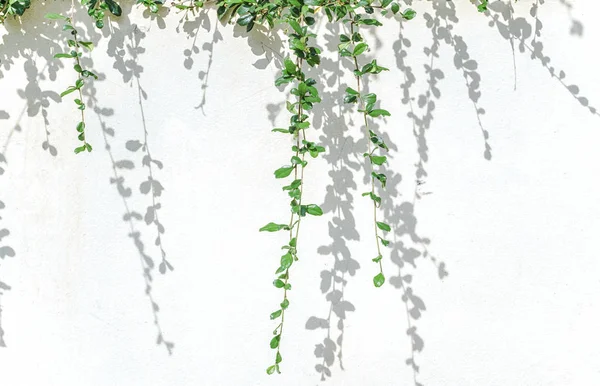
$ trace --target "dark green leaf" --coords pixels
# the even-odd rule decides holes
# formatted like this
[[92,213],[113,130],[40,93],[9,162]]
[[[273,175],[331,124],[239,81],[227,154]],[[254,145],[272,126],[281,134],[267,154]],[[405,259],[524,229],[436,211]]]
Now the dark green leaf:
[[113,15],[117,16],[121,16],[122,12],[121,7],[115,1],[111,0],[105,0],[105,4],[107,5],[109,10]]

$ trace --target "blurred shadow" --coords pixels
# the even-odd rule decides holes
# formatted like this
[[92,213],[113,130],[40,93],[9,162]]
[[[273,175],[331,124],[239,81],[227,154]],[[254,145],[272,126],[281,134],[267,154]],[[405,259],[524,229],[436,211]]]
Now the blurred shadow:
[[[513,17],[514,8],[508,3],[498,0],[490,4],[486,13],[490,20],[489,27],[496,27],[501,37],[509,41],[514,50],[514,42],[518,40],[520,52],[529,52],[532,60],[538,61],[549,73],[552,78],[556,80],[584,107],[588,108],[592,114],[600,116],[597,108],[591,105],[587,97],[581,95],[579,86],[574,84],[570,84],[565,81],[566,77],[565,71],[558,69],[550,65],[551,58],[544,53],[544,46],[541,40],[542,35],[543,23],[539,16],[539,8],[545,3],[544,0],[533,0],[530,10],[530,15],[534,19],[531,24],[525,17]],[[572,26],[571,34],[582,36],[583,32],[583,25],[579,22],[573,21],[574,25]],[[561,3],[568,9],[570,14],[572,6],[568,2],[561,0]]]
[[[3,222],[3,218],[1,215],[3,209],[5,209],[5,205],[0,196],[0,261],[4,261],[8,257],[15,257],[15,250],[3,240],[10,235],[9,229],[5,228]],[[0,275],[0,347],[6,347],[6,343],[4,339],[4,335],[5,333],[2,327],[2,318],[3,310],[1,301],[5,291],[9,291],[11,288],[8,284],[4,282]],[[7,140],[0,153],[0,178],[5,174],[7,162],[5,155],[9,141]],[[0,121],[9,119],[10,117],[6,111],[0,109]]]
[[[185,11],[176,30],[178,32],[182,29],[188,36],[188,38],[192,38],[192,43],[190,48],[183,51],[185,59],[183,64],[186,69],[191,70],[194,64],[194,55],[199,54],[200,50],[197,45],[197,39],[201,28],[208,32],[212,29],[212,23],[208,13],[217,9],[213,7],[197,11],[194,9]],[[207,60],[207,64],[205,70],[199,71],[198,77],[201,81],[201,85],[202,95],[200,103],[194,108],[202,110],[203,115],[206,115],[205,108],[209,77],[213,62],[213,58],[215,46],[218,42],[223,40],[223,36],[219,30],[219,22],[215,11],[214,24],[214,29],[211,42],[205,42],[202,46],[202,51],[206,52]],[[194,17],[190,20],[190,14]]]
[[128,235],[132,240],[139,254],[145,286],[145,293],[150,303],[157,332],[156,343],[165,347],[170,356],[174,347],[174,343],[165,339],[159,316],[160,308],[153,294],[153,271],[155,267],[154,260],[146,253],[142,235],[135,222],[143,222],[147,225],[155,228],[156,232],[154,243],[160,252],[161,261],[158,265],[158,271],[163,274],[174,269],[168,260],[163,244],[163,236],[165,232],[165,228],[159,218],[159,212],[162,206],[159,200],[164,188],[156,176],[156,168],[160,169],[164,167],[163,163],[151,155],[149,143],[149,134],[146,122],[143,101],[148,99],[147,93],[142,88],[140,79],[143,68],[138,62],[138,56],[145,52],[145,48],[140,45],[146,35],[126,17],[121,17],[118,24],[111,24],[111,33],[108,44],[108,55],[114,58],[113,68],[117,69],[122,75],[124,83],[136,88],[143,132],[143,140],[135,139],[127,140],[124,144],[124,149],[141,156],[141,165],[147,169],[146,180],[140,183],[138,192],[151,197],[151,204],[147,206],[143,215],[130,207],[129,200],[133,194],[132,189],[126,186],[124,173],[135,169],[135,159],[116,159],[112,150],[111,140],[115,135],[115,129],[107,125],[105,118],[113,116],[115,111],[111,108],[103,107],[98,103],[96,88],[89,88],[89,102],[98,119],[102,132],[106,150],[110,159],[113,171],[110,183],[115,185],[122,200],[125,211],[123,218],[129,225],[129,231]]
[[[350,115],[351,107],[342,103],[345,88],[342,84],[342,79],[345,72],[342,60],[338,57],[334,60],[323,58],[317,72],[309,69],[308,73],[317,80],[317,85],[323,102],[316,105],[313,111],[313,124],[316,129],[322,128],[322,134],[319,138],[319,143],[328,150],[323,156],[330,166],[331,184],[326,187],[326,196],[321,207],[324,213],[332,216],[328,224],[328,232],[331,239],[330,244],[320,246],[317,251],[320,255],[333,257],[330,267],[320,272],[320,290],[329,306],[325,318],[314,315],[309,317],[305,325],[306,330],[324,330],[323,340],[315,345],[314,354],[318,361],[314,368],[323,380],[332,376],[332,369],[337,355],[340,369],[344,370],[343,359],[343,346],[345,322],[347,313],[355,311],[355,306],[345,297],[345,290],[349,277],[355,275],[360,266],[357,260],[353,259],[347,244],[350,240],[360,240],[353,214],[354,207],[352,194],[357,188],[353,173],[361,169],[361,164],[353,159],[358,157],[354,139],[350,134],[350,129],[346,121]],[[341,32],[340,24],[327,24],[324,36],[327,49],[333,51],[337,50],[337,38]]]

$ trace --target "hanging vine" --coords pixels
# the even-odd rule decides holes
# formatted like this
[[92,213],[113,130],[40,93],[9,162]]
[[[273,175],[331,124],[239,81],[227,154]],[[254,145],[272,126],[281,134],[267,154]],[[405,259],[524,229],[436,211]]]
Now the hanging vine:
[[[216,14],[220,19],[244,27],[249,33],[258,24],[270,30],[283,26],[288,42],[288,50],[281,63],[281,72],[274,85],[280,89],[291,85],[286,107],[290,115],[288,128],[273,128],[273,132],[289,136],[291,148],[289,162],[274,171],[275,178],[288,181],[282,188],[289,200],[289,219],[282,222],[270,222],[261,228],[260,232],[284,232],[286,236],[273,285],[281,291],[281,303],[269,316],[276,324],[269,345],[275,352],[273,363],[265,369],[268,374],[280,373],[282,358],[281,349],[286,313],[290,306],[291,268],[299,259],[300,252],[299,234],[301,225],[307,216],[321,216],[324,212],[318,204],[309,204],[304,195],[305,185],[311,182],[305,178],[304,172],[311,158],[316,158],[327,150],[311,138],[311,111],[321,100],[318,88],[325,87],[307,75],[309,69],[318,67],[321,62],[321,51],[317,46],[318,37],[314,28],[320,16],[330,23],[338,23],[340,31],[344,26],[347,30],[339,35],[338,54],[351,65],[354,84],[345,88],[344,103],[355,106],[362,119],[362,131],[367,145],[364,154],[364,167],[369,177],[369,190],[361,195],[371,200],[373,237],[375,242],[372,261],[378,266],[372,280],[375,287],[381,287],[386,282],[383,247],[391,245],[386,235],[393,227],[384,221],[380,213],[383,200],[391,200],[385,192],[388,176],[384,170],[390,148],[373,122],[391,115],[389,111],[382,108],[376,94],[368,90],[369,79],[389,70],[378,63],[377,58],[366,58],[373,53],[364,31],[383,25],[374,15],[401,18],[408,21],[416,17],[416,12],[392,0],[216,0]],[[63,98],[76,91],[75,103],[80,115],[76,128],[79,144],[74,153],[91,152],[93,147],[87,142],[84,94],[83,89],[89,78],[98,79],[97,74],[82,65],[82,55],[93,50],[92,42],[83,40],[79,31],[75,26],[75,1],[69,16],[53,13],[44,16],[49,20],[63,22],[62,30],[70,34],[67,40],[67,51],[54,54],[56,59],[73,59],[76,81],[59,95]],[[157,218],[160,204],[155,198],[159,197],[163,187],[152,176],[153,164],[162,169],[162,163],[152,158],[148,147],[147,132],[144,125],[144,142],[129,141],[126,148],[134,152],[141,148],[145,153],[142,163],[148,167],[149,179],[140,185],[140,191],[145,194],[152,192],[153,200],[144,218],[147,224],[154,223],[159,231],[155,243],[160,249],[163,259],[158,271],[163,273],[172,268],[163,249],[161,237],[165,230]],[[109,14],[118,17],[124,12],[116,0],[79,0],[96,28],[101,29],[109,22]],[[31,0],[0,0],[0,25],[10,17],[20,17],[31,7]],[[200,0],[184,0],[171,4],[174,8],[187,13],[210,12],[212,5]],[[158,14],[162,7],[167,7],[163,0],[135,0],[152,14]],[[436,40],[427,55],[431,56],[430,75],[430,89],[435,90],[436,73],[431,70],[439,44]],[[479,12],[489,14],[489,0],[470,0]],[[143,115],[142,99],[144,93],[136,76],[139,104]],[[433,105],[428,104],[428,121],[419,125],[428,128]],[[455,38],[452,44],[458,54],[463,48]],[[142,242],[135,238],[140,254],[144,257]],[[565,85],[575,97],[580,90]],[[426,18],[426,22],[437,28],[440,23]],[[587,106],[587,98],[579,97],[580,103]],[[474,76],[464,67],[464,77]],[[423,174],[424,170],[420,161],[418,175]],[[169,352],[173,345],[163,340]],[[409,103],[408,95],[404,95],[403,103]],[[94,93],[91,106],[97,103]],[[159,326],[159,341],[163,339]],[[560,72],[559,79],[564,79],[564,73]],[[480,109],[475,105],[478,117]],[[394,179],[390,176],[390,186]]]
[[56,53],[53,58],[66,59],[74,59],[75,61],[73,68],[77,74],[77,79],[74,85],[69,87],[60,94],[60,98],[77,91],[80,98],[73,99],[81,115],[81,119],[76,126],[76,130],[78,133],[78,139],[82,144],[74,149],[76,154],[85,151],[92,152],[92,146],[86,141],[85,130],[86,126],[85,119],[85,112],[86,106],[83,97],[82,89],[85,83],[85,78],[91,77],[98,80],[97,75],[91,71],[83,67],[80,59],[82,55],[81,47],[91,52],[93,48],[92,42],[79,40],[78,35],[78,31],[74,26],[74,6],[70,17],[52,13],[46,15],[45,17],[50,20],[62,20],[65,22],[62,29],[70,33],[72,38],[67,40],[68,47],[73,49],[67,53]]

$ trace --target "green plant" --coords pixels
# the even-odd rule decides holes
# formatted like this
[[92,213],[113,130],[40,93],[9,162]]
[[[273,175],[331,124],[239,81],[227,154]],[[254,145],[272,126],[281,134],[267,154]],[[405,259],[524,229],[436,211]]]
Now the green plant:
[[85,112],[86,106],[83,97],[82,89],[85,83],[85,79],[91,77],[98,80],[97,75],[91,71],[83,67],[80,59],[82,55],[81,47],[91,52],[93,48],[92,42],[79,40],[78,35],[78,31],[73,25],[73,16],[69,17],[57,14],[51,13],[44,16],[48,19],[53,20],[62,20],[65,22],[63,26],[63,31],[70,32],[72,39],[67,39],[67,46],[73,49],[67,53],[56,53],[53,58],[64,59],[74,59],[75,61],[73,68],[77,74],[77,79],[74,84],[60,94],[61,98],[76,91],[78,92],[79,98],[74,99],[74,103],[77,105],[77,109],[80,110],[81,118],[80,122],[75,126],[78,133],[78,140],[83,143],[74,150],[76,154],[85,151],[92,152],[92,146],[86,141],[85,130],[86,126],[85,121]]
[[[374,124],[392,114],[381,106],[377,95],[369,90],[368,79],[389,71],[374,56],[364,30],[380,27],[385,17],[394,21],[415,19],[416,12],[392,0],[218,0],[213,4],[200,0],[183,0],[171,5],[182,12],[210,11],[215,4],[217,16],[223,21],[239,25],[249,32],[257,25],[272,31],[279,28],[285,31],[288,47],[280,62],[281,72],[274,83],[280,90],[290,86],[286,108],[289,113],[289,125],[284,128],[273,128],[273,132],[288,136],[291,149],[289,162],[273,171],[275,178],[288,181],[282,188],[289,201],[289,219],[269,223],[260,228],[261,232],[283,232],[286,236],[273,285],[283,293],[278,308],[270,314],[270,320],[278,321],[269,344],[275,352],[273,363],[265,370],[269,374],[279,373],[282,360],[281,348],[286,313],[290,306],[291,268],[299,259],[301,248],[299,234],[301,225],[308,216],[320,217],[324,212],[318,204],[310,203],[304,195],[305,186],[311,182],[305,178],[304,172],[310,160],[326,152],[325,147],[315,141],[311,128],[313,108],[322,101],[319,89],[325,87],[308,74],[321,66],[321,51],[316,42],[316,27],[319,17],[336,24],[344,32],[337,35],[339,56],[351,65],[355,84],[342,86],[345,91],[343,102],[356,108],[362,119],[362,128],[367,145],[361,150],[371,189],[361,195],[370,199],[373,211],[373,235],[375,243],[375,256],[371,260],[378,265],[372,280],[375,287],[381,287],[386,281],[382,249],[392,244],[386,237],[393,227],[384,221],[380,214],[382,203],[391,198],[385,191],[389,176],[384,168],[387,163],[389,148],[384,131]],[[64,22],[62,29],[70,34],[67,44],[67,52],[55,53],[56,59],[73,59],[77,80],[60,94],[61,98],[77,91],[78,98],[73,99],[81,116],[76,125],[80,145],[75,148],[75,153],[93,150],[86,138],[85,104],[83,89],[89,78],[98,79],[97,75],[89,69],[84,68],[81,59],[84,52],[93,50],[93,43],[82,40],[74,22],[75,3],[69,17],[53,13],[45,15],[47,19]],[[158,230],[156,245],[160,245],[163,261],[159,267],[161,273],[172,269],[162,248],[161,234],[165,231],[156,214],[161,205],[155,199],[163,188],[152,176],[152,163],[162,169],[162,164],[150,156],[145,126],[144,141],[129,141],[126,146],[132,152],[142,149],[144,154],[142,163],[149,168],[149,178],[140,185],[140,192],[153,195],[152,206],[148,207],[145,218],[147,223],[154,223]],[[96,28],[104,28],[108,13],[118,17],[124,11],[115,0],[81,0]],[[22,16],[31,5],[31,0],[0,0],[0,25],[9,18]],[[168,7],[163,0],[135,0],[152,14],[157,14],[162,7]],[[489,0],[471,0],[479,12],[490,14]],[[584,106],[588,104],[587,98],[578,96],[579,89],[563,84]],[[528,49],[548,66],[537,43]],[[471,62],[461,64],[466,79],[473,74]],[[430,67],[430,91],[435,95],[433,84],[438,75]],[[432,58],[437,55],[438,40],[434,39],[434,47],[425,53]],[[136,76],[140,107],[144,93]],[[562,70],[557,77],[561,82],[565,76]],[[540,24],[536,23],[535,35],[539,34]],[[425,15],[427,23],[435,23]],[[91,106],[96,103],[94,94]],[[476,107],[478,116],[482,110]],[[457,45],[455,53],[461,52]],[[590,106],[590,111],[597,112]]]

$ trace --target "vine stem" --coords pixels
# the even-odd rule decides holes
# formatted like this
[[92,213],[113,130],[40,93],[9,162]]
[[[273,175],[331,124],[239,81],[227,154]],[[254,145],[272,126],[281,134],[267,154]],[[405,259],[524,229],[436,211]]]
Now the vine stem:
[[[300,154],[300,147],[301,143],[299,134],[296,135],[296,147],[295,156],[298,157],[301,155],[302,164],[297,164],[294,170],[294,180],[298,180],[298,174],[300,174],[300,196],[298,202],[298,208],[301,208],[303,193],[304,171],[305,152]],[[296,247],[298,241],[300,226],[302,217],[299,213],[298,218],[295,222],[294,220],[296,216],[293,210],[290,217],[290,223],[289,244],[295,238],[296,240]],[[277,359],[280,355],[281,339],[285,318],[286,309],[282,309],[280,326],[278,326],[280,339],[276,354],[276,365],[277,363]],[[284,293],[283,302],[287,301],[287,286],[289,279],[289,267],[285,270]],[[303,113],[302,102],[302,97],[298,96],[298,119],[301,119]],[[296,65],[299,71],[301,72],[303,63],[303,59],[297,56]],[[306,140],[306,136],[305,129],[302,129],[302,140]],[[297,261],[297,249],[293,256]],[[303,22],[303,18],[300,19],[300,25]],[[301,167],[300,173],[298,173],[298,167]],[[295,237],[294,236],[294,226],[295,228]]]
[[[80,55],[80,50],[78,42],[79,42],[77,35],[78,35],[77,29],[74,27],[75,21],[74,17],[75,13],[75,2],[76,1],[72,0],[72,3],[70,15],[70,21],[73,26],[73,40],[77,43],[74,48],[78,55],[75,58],[76,64],[81,68],[80,58],[79,53]],[[83,103],[83,99],[82,87],[78,87],[79,100]],[[87,140],[85,134],[85,124],[83,134],[84,132],[83,139],[84,147],[88,148]],[[81,113],[81,122],[85,123],[85,116],[84,109],[80,109]],[[78,75],[78,80],[84,81],[81,72],[77,71]]]
[[[373,222],[375,234],[375,238],[378,256],[382,256],[381,251],[378,227],[377,226],[377,203],[373,200]],[[369,136],[369,127],[368,123],[367,112],[363,111],[363,118],[365,126],[365,130],[368,144],[368,153],[371,154],[375,149],[372,150],[371,142]],[[364,102],[362,98],[361,91],[361,85],[360,76],[354,75],[357,83],[357,91],[359,94],[359,103],[360,109],[364,111]],[[371,193],[375,195],[375,183],[373,177],[371,177]],[[354,56],[354,61],[356,73],[360,70],[359,68],[357,56]],[[351,36],[355,35],[354,34],[354,21],[350,21],[350,26]],[[380,269],[380,273],[383,274],[383,268],[381,258],[378,263]],[[373,165],[371,161],[371,171],[373,171]],[[354,14],[350,13],[350,17]]]

